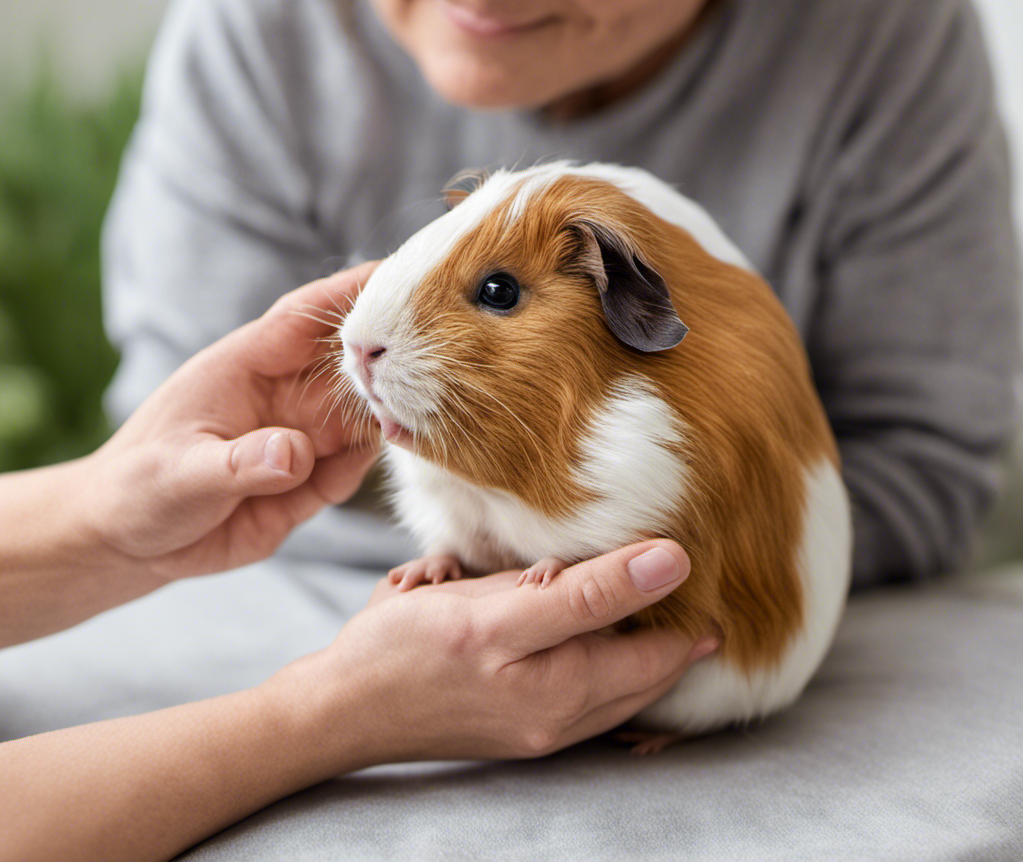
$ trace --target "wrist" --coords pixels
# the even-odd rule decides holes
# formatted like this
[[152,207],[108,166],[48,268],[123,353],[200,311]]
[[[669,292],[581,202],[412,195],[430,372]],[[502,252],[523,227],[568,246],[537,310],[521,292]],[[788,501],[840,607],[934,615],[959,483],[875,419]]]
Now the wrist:
[[107,475],[96,452],[58,466],[53,477],[55,482],[54,491],[62,497],[61,536],[54,537],[56,541],[64,541],[67,547],[66,557],[70,555],[81,567],[105,571],[118,571],[130,568],[124,554],[118,551],[110,540],[107,529],[112,519],[106,499],[110,489],[112,477]]
[[388,754],[390,735],[375,717],[377,700],[371,684],[357,672],[349,672],[323,650],[295,661],[253,690],[261,698],[268,715],[277,727],[289,753],[287,759],[291,783],[297,789],[373,765],[400,759]]
[[156,589],[159,583],[133,572],[92,526],[102,515],[103,476],[97,474],[90,457],[57,465],[0,476],[0,585],[5,599],[0,608],[0,645],[8,645],[56,632],[113,606]]
[[108,570],[120,561],[93,524],[102,517],[100,499],[103,493],[105,479],[93,469],[92,456],[3,476],[0,486],[0,521],[3,525],[0,556],[5,571],[69,571]]

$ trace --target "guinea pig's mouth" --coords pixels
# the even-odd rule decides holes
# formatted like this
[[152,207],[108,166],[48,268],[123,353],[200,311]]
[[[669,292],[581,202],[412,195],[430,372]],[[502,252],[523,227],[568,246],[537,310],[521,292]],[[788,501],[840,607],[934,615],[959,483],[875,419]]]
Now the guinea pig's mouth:
[[411,431],[390,419],[384,417],[378,414],[377,416],[384,437],[387,442],[410,450],[412,449],[413,437]]
[[400,424],[386,406],[370,388],[366,393],[366,400],[380,425],[383,436],[387,442],[412,451],[413,435],[408,428]]

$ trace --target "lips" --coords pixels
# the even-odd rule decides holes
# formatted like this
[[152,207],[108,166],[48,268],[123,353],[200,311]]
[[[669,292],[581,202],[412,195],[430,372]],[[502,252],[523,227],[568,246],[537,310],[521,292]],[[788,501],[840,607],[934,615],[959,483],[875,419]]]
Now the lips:
[[442,0],[442,6],[449,19],[461,30],[475,37],[493,39],[522,34],[539,28],[551,22],[553,17],[548,16],[522,21],[516,21],[475,11],[450,0]]

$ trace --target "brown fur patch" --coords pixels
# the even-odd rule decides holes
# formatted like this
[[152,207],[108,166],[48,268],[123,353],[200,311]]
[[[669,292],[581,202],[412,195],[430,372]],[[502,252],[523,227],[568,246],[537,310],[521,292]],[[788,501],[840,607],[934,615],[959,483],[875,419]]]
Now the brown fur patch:
[[[794,328],[772,290],[757,276],[713,258],[685,230],[661,220],[609,182],[567,175],[534,194],[520,217],[508,224],[511,198],[493,210],[418,287],[413,302],[417,327],[443,342],[453,386],[443,429],[422,442],[418,452],[475,484],[509,491],[549,517],[573,513],[587,497],[573,477],[581,436],[616,380],[635,373],[649,380],[688,430],[684,452],[694,489],[688,499],[678,501],[670,537],[686,547],[693,563],[689,580],[665,600],[637,615],[642,623],[668,625],[696,638],[711,631],[722,634],[721,655],[744,671],[775,664],[803,621],[803,598],[796,560],[802,532],[805,469],[826,456],[838,464],[837,448],[813,386],[806,357]],[[597,222],[625,236],[643,260],[666,279],[675,308],[690,331],[679,347],[646,355],[620,344],[608,331],[574,225],[581,219]],[[507,316],[495,315],[473,305],[479,280],[498,270],[513,274],[523,286],[523,301]]]

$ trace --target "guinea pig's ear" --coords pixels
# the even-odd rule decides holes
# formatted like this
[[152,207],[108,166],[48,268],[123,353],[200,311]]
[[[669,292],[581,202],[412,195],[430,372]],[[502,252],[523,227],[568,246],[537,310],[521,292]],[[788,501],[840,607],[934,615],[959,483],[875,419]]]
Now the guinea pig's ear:
[[484,169],[464,169],[451,178],[446,184],[442,191],[442,198],[448,210],[453,209],[473,192],[480,188],[489,178],[489,174]]
[[617,231],[592,221],[579,221],[572,226],[582,242],[582,251],[578,262],[593,278],[599,293],[606,321],[613,334],[625,344],[643,352],[653,352],[668,349],[680,343],[689,330],[680,320],[672,304],[667,286],[660,274],[643,262],[630,245]]

